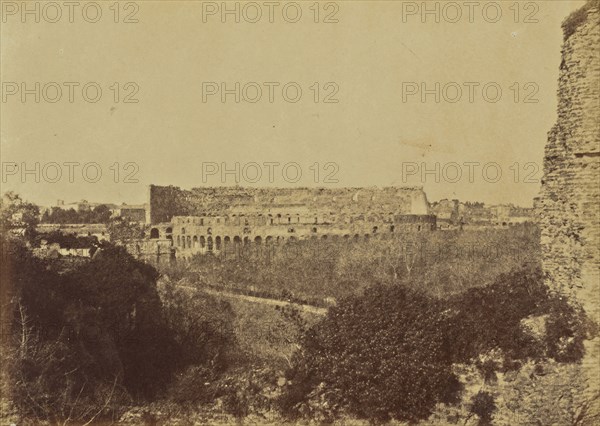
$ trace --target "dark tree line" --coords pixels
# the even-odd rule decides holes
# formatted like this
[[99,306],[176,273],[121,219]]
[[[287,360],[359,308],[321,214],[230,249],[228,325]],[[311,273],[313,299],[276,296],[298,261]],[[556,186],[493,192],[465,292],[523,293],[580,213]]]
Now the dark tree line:
[[105,205],[99,205],[92,209],[78,211],[72,208],[68,209],[63,209],[55,207],[45,211],[42,216],[41,221],[43,223],[70,224],[77,224],[108,223],[111,217],[111,210]]
[[[169,292],[162,301],[157,290],[158,273],[154,268],[134,259],[121,247],[100,242],[99,251],[91,260],[60,271],[49,261],[33,257],[30,251],[18,239],[3,240],[2,286],[9,282],[12,288],[11,315],[3,328],[9,338],[2,355],[8,378],[7,385],[11,401],[24,418],[62,422],[66,420],[84,422],[94,418],[112,419],[122,405],[136,401],[143,403],[163,396],[176,374],[191,365],[202,366],[220,372],[226,367],[225,346],[234,344],[226,326],[216,325],[208,318],[202,316],[202,309],[213,304],[196,302],[194,311],[185,311],[184,299],[179,295],[178,303],[169,302],[167,298],[177,296]],[[179,321],[186,314],[187,322]],[[226,306],[219,310],[226,313]]]

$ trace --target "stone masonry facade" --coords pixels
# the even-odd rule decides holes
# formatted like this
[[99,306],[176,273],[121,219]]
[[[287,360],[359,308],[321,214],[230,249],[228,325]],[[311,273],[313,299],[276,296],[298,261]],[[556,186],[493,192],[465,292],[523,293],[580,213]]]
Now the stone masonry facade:
[[[564,39],[558,89],[558,115],[556,123],[549,133],[545,150],[544,175],[540,196],[536,204],[536,210],[540,220],[543,266],[548,286],[553,290],[560,293],[581,304],[590,318],[600,324],[600,103],[600,1],[594,0],[575,12],[563,22]],[[586,389],[578,407],[578,417],[573,424],[600,424],[600,349],[600,337],[586,342],[586,354],[582,365]]]

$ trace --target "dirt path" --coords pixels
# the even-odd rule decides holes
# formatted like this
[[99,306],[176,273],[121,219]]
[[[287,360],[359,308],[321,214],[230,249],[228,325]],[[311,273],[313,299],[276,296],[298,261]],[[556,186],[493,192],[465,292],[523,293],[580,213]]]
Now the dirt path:
[[192,286],[178,285],[179,288],[194,291],[200,290],[212,295],[237,299],[255,303],[267,304],[268,305],[285,307],[290,306],[298,308],[303,311],[319,315],[326,315],[329,309],[317,307],[310,305],[293,303],[276,299],[272,299],[245,295],[222,291],[219,291],[202,287],[198,288]]

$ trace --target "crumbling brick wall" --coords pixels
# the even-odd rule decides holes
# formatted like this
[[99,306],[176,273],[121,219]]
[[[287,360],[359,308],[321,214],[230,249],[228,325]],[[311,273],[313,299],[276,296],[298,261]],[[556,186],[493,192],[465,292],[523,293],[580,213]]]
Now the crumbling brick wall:
[[[558,96],[558,115],[556,123],[549,133],[544,157],[544,175],[540,196],[536,208],[540,220],[543,266],[549,287],[582,304],[588,315],[598,322],[600,316],[600,141],[600,1],[593,0],[567,18],[563,23],[564,40],[560,70]],[[586,342],[586,355],[582,366],[588,392],[581,397],[578,418],[573,420],[581,424],[600,424],[600,403],[598,388],[600,380],[600,338]]]

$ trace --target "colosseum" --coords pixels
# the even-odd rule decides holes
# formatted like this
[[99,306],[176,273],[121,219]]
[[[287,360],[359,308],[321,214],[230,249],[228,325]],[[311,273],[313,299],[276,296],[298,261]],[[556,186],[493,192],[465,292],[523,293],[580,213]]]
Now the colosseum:
[[326,189],[322,188],[244,188],[240,187],[198,188],[186,190],[171,186],[164,187],[151,185],[149,192],[149,202],[148,221],[151,225],[150,239],[160,241],[169,240],[178,258],[198,253],[218,252],[229,244],[268,243],[278,243],[308,239],[359,239],[385,237],[404,232],[436,230],[436,217],[430,214],[426,196],[421,187],[349,188]]

